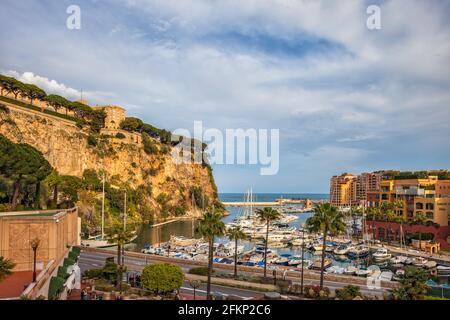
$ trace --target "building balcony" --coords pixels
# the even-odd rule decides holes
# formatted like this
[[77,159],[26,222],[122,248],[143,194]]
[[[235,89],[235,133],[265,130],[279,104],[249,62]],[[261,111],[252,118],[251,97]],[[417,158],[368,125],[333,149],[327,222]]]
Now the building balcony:
[[396,191],[396,195],[411,196],[424,196],[425,194],[425,190],[420,188],[412,187],[411,187],[407,189],[401,188],[396,188],[395,193]]

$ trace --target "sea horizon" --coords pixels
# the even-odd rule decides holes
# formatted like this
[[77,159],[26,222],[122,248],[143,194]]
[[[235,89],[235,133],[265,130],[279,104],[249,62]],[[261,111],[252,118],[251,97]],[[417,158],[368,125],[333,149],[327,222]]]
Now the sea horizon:
[[[254,192],[253,195],[253,200],[255,201],[272,202],[281,197],[288,199],[299,199],[297,198],[303,199],[320,200],[329,199],[329,193],[282,193],[284,192],[279,193],[275,192],[270,193],[258,192]],[[245,200],[247,193],[232,193],[220,192],[219,195],[219,199],[224,202],[237,202]]]

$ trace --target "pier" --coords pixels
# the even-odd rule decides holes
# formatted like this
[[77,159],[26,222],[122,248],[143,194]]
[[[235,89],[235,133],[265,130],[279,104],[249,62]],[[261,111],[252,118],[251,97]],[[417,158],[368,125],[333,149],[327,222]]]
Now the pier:
[[247,202],[221,202],[226,206],[247,206],[251,205],[256,206],[263,206],[267,207],[272,206],[278,206],[282,205],[278,202],[251,202],[253,203]]
[[268,202],[247,202],[243,201],[239,202],[221,202],[226,206],[250,206],[248,205],[259,206],[264,207],[279,206],[294,204],[301,204],[305,206],[306,208],[310,208],[316,203],[320,203],[324,201],[324,200],[299,199],[298,199],[276,199],[276,201]]

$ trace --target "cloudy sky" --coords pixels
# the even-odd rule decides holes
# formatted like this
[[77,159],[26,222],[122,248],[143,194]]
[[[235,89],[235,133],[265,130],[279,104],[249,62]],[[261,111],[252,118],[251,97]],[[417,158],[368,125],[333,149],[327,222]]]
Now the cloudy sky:
[[[27,1],[3,0],[0,12],[0,71],[40,86],[48,92],[62,94],[72,99],[79,98],[81,88],[91,104],[116,104],[126,107],[129,114],[161,128],[193,128],[193,120],[202,120],[205,127],[223,129],[230,128],[280,129],[280,170],[276,176],[259,176],[259,166],[230,165],[213,167],[220,192],[243,192],[250,186],[260,192],[328,192],[329,176],[347,171],[356,173],[387,168],[410,170],[450,168],[450,1],[393,0],[389,1],[239,0],[145,0]],[[367,30],[367,6],[374,3],[381,6],[381,30]],[[73,3],[81,7],[81,30],[66,29],[67,7]]]

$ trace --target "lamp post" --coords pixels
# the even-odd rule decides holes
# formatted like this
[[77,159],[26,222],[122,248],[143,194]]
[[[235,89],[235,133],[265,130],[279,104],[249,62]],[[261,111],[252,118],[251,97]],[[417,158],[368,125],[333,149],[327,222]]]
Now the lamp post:
[[31,282],[36,282],[36,262],[37,250],[39,246],[40,242],[41,241],[37,238],[35,238],[29,242],[33,251],[33,281]]
[[302,237],[301,254],[302,258],[301,263],[301,295],[303,295],[304,289],[304,246],[305,248],[304,239],[304,230],[302,227]]
[[189,284],[193,289],[194,293],[194,300],[196,300],[196,289],[200,286],[200,282],[197,280],[191,280],[190,279]]

